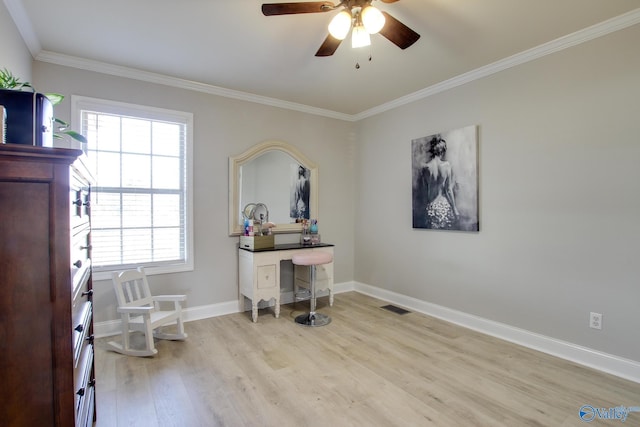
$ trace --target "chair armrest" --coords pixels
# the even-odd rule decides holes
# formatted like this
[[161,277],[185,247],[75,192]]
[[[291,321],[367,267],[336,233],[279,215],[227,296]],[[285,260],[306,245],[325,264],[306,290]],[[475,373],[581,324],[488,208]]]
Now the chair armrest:
[[154,296],[152,297],[154,301],[163,302],[184,301],[186,300],[186,295],[157,295],[159,296]]
[[117,312],[121,313],[136,314],[144,314],[152,312],[154,309],[154,307],[142,306],[140,307],[119,307],[117,308]]

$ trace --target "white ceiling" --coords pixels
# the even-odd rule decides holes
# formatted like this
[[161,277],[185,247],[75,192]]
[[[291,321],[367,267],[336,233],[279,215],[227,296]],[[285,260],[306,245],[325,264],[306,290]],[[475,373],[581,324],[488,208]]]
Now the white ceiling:
[[374,5],[390,14],[420,34],[421,38],[407,50],[401,50],[380,35],[373,35],[371,48],[352,49],[347,39],[332,57],[314,57],[315,53],[327,34],[326,28],[335,12],[265,17],[261,12],[261,0],[4,0],[34,57],[39,60],[100,68],[103,63],[180,79],[183,84],[191,82],[211,91],[222,90],[229,94],[297,107],[317,109],[347,117],[356,117],[453,82],[464,82],[465,76],[493,72],[619,28],[640,23],[640,0],[402,0],[388,4],[375,0]]

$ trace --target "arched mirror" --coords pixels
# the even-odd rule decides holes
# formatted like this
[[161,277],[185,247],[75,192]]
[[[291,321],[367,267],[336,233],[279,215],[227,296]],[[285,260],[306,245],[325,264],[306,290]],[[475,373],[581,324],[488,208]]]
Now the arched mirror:
[[274,233],[292,233],[301,231],[300,219],[304,218],[309,219],[318,217],[318,167],[294,147],[281,141],[265,141],[238,155],[229,158],[229,235],[241,235],[243,230],[243,213],[246,205],[261,203],[268,208],[269,221],[275,223]]

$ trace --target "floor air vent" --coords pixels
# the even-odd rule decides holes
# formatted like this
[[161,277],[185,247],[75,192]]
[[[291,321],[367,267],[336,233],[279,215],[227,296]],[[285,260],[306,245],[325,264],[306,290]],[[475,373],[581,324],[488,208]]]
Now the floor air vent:
[[393,305],[386,305],[381,307],[382,308],[400,315],[404,315],[405,314],[410,313],[410,311],[404,309]]

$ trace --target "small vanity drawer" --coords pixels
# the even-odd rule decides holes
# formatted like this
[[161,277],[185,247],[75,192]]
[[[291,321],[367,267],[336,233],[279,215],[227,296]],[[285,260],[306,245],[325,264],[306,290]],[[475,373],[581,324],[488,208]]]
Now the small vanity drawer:
[[257,267],[257,288],[259,289],[272,288],[276,287],[276,267],[275,263],[270,265],[262,265]]

